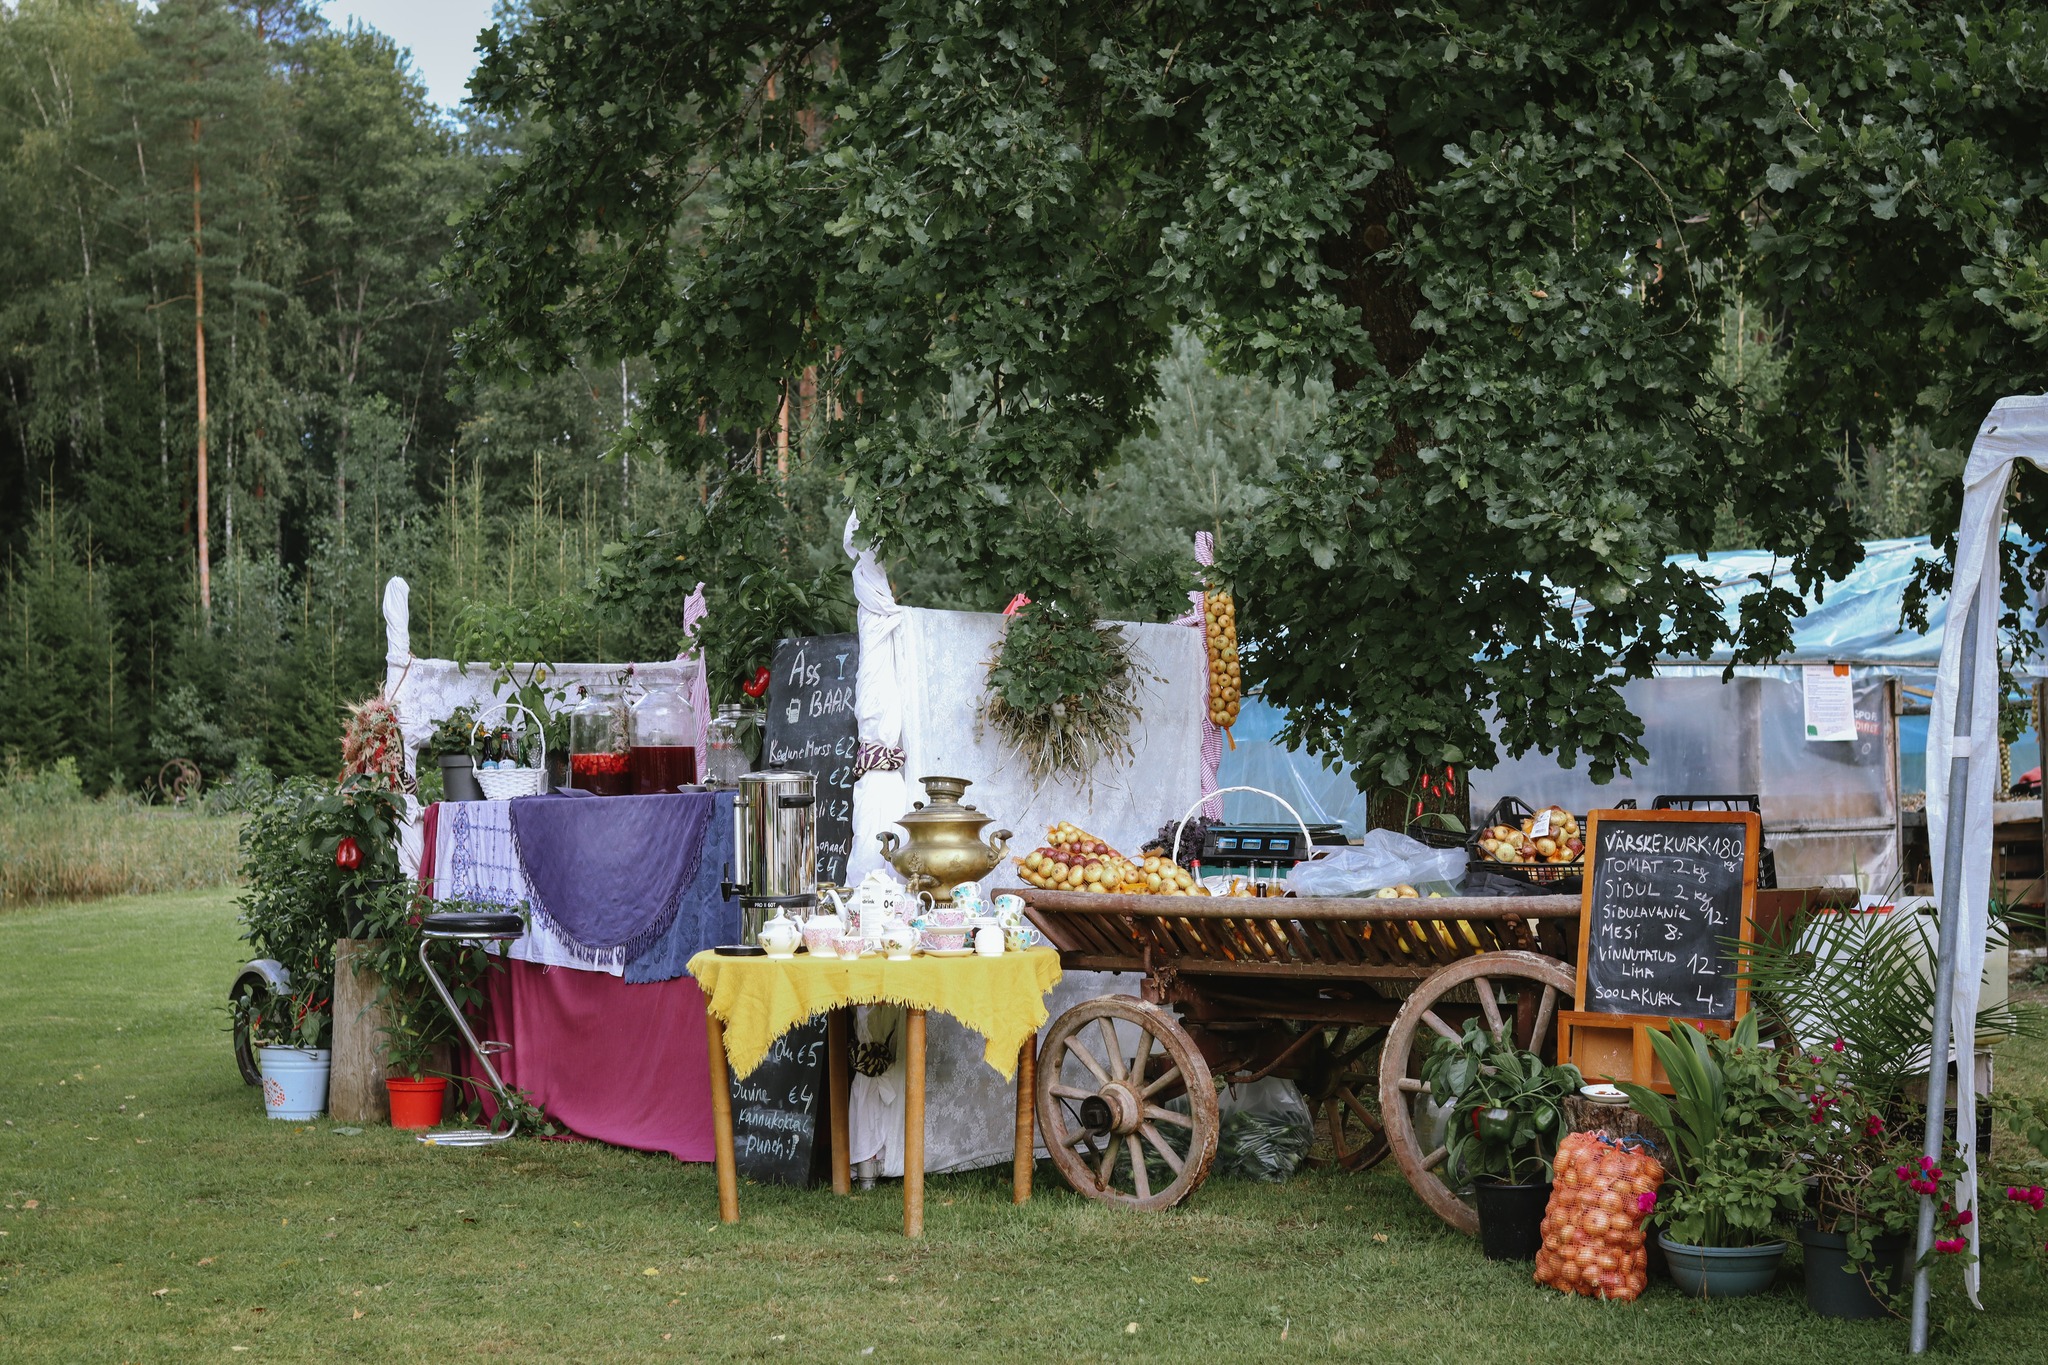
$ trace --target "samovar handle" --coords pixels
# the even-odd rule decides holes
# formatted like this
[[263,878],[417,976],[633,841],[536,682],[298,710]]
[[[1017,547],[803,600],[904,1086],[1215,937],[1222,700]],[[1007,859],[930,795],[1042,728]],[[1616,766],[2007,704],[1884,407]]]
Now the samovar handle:
[[881,846],[881,856],[888,861],[892,861],[896,855],[900,839],[895,830],[886,828],[877,835],[878,841]]
[[1013,831],[1002,829],[994,832],[992,838],[994,842],[988,846],[995,863],[1000,863],[1001,859],[1008,854],[1009,841],[1013,836]]

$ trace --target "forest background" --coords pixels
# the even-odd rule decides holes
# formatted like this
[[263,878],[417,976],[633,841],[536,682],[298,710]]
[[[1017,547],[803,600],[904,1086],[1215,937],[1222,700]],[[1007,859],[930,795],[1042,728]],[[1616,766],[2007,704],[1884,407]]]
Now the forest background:
[[[465,367],[455,342],[476,309],[443,267],[464,214],[523,145],[519,120],[437,110],[390,39],[365,28],[336,31],[303,4],[167,0],[148,11],[121,0],[25,0],[0,6],[0,704],[0,756],[24,770],[71,758],[91,792],[136,786],[170,759],[191,758],[211,780],[258,765],[277,775],[334,771],[344,704],[375,692],[382,676],[381,586],[394,573],[411,581],[414,650],[470,660],[666,658],[681,642],[681,597],[705,555],[751,554],[817,589],[805,612],[818,625],[850,624],[837,471],[811,452],[812,407],[795,394],[776,427],[720,432],[734,459],[765,471],[788,514],[754,546],[701,545],[703,485],[630,438],[645,361],[579,362],[517,381]],[[1144,571],[1104,587],[1105,615],[1160,620],[1192,585],[1191,534],[1248,523],[1282,450],[1322,416],[1330,389],[1314,379],[1292,388],[1220,374],[1185,336],[1163,362],[1149,424],[1072,503]],[[1960,455],[1902,426],[1843,440],[1839,492],[1864,537],[1925,534],[1936,487],[1959,470]],[[1737,306],[1721,317],[1721,361],[1767,402],[1780,327]],[[944,561],[891,565],[900,598],[920,606],[966,606]],[[500,4],[500,28],[522,23],[520,6]]]

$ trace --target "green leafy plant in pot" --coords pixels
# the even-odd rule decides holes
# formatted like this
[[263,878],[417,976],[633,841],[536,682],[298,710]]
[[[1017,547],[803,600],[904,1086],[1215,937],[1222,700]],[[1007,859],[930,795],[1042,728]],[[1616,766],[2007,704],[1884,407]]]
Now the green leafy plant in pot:
[[303,779],[281,785],[241,832],[242,872],[249,888],[241,899],[244,936],[259,957],[275,959],[290,976],[289,993],[264,996],[237,996],[231,1004],[234,1027],[247,1032],[258,1049],[266,1106],[273,1117],[306,1119],[324,1109],[331,1036],[335,941],[363,928],[367,908],[399,875],[397,849],[398,797],[383,779],[358,776],[336,785]]
[[1457,1038],[1438,1038],[1423,1064],[1421,1076],[1436,1103],[1447,1106],[1446,1166],[1470,1181],[1478,1211],[1483,1251],[1492,1260],[1533,1260],[1541,1244],[1540,1223],[1550,1195],[1555,1153],[1566,1128],[1563,1102],[1583,1084],[1579,1070],[1570,1064],[1553,1064],[1516,1046],[1504,1030],[1494,1034],[1474,1017]]
[[[432,1128],[440,1123],[448,1082],[453,1079],[451,1049],[459,1042],[456,1027],[418,958],[426,915],[439,912],[499,912],[504,907],[448,901],[434,902],[411,885],[392,887],[372,903],[367,926],[371,937],[362,960],[380,981],[379,1003],[385,1016],[382,1028],[393,1127]],[[485,1002],[484,980],[493,961],[480,942],[443,942],[432,949],[437,970],[464,1014],[474,1016]]]
[[1638,1083],[1619,1082],[1634,1107],[1667,1135],[1667,1177],[1657,1215],[1664,1228],[1659,1240],[1673,1279],[1688,1293],[1719,1298],[1758,1293],[1769,1287],[1786,1247],[1773,1228],[1798,1210],[1803,1195],[1804,1158],[1782,1139],[1787,1130],[1806,1121],[1806,1109],[1780,1078],[1778,1051],[1760,1045],[1756,1014],[1744,1017],[1727,1039],[1708,1034],[1681,1020],[1650,1034],[1650,1043],[1672,1086],[1670,1098]]

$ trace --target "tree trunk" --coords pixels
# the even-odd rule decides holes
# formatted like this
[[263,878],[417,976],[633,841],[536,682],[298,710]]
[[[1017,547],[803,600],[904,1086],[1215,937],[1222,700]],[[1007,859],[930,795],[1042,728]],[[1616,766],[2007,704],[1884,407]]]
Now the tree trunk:
[[379,1002],[381,979],[358,963],[373,940],[340,939],[336,944],[333,1014],[333,1046],[328,1105],[331,1118],[346,1123],[387,1122],[389,1117],[385,1028],[389,1022],[388,1010]]
[[192,163],[192,225],[194,256],[195,355],[197,404],[196,503],[198,575],[203,618],[210,624],[209,477],[208,472],[208,381],[205,344],[203,239],[202,234],[202,182],[198,154],[202,128],[199,120],[191,121],[191,140],[194,151]]

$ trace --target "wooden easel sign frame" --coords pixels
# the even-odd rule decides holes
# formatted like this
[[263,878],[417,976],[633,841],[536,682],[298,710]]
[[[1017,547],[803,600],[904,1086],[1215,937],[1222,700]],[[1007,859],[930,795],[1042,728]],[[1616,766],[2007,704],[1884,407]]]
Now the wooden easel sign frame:
[[[1750,1008],[1740,957],[1730,961],[1720,941],[1733,936],[1745,947],[1752,942],[1762,821],[1751,811],[1607,810],[1588,815],[1574,1009],[1560,1012],[1564,1059],[1576,1064],[1588,1081],[1632,1081],[1669,1094],[1670,1082],[1655,1058],[1649,1036],[1679,1018],[1706,1032],[1727,1036]],[[1730,925],[1729,879],[1739,870],[1739,906]],[[1612,1003],[1625,999],[1640,1009],[1615,1009]]]

